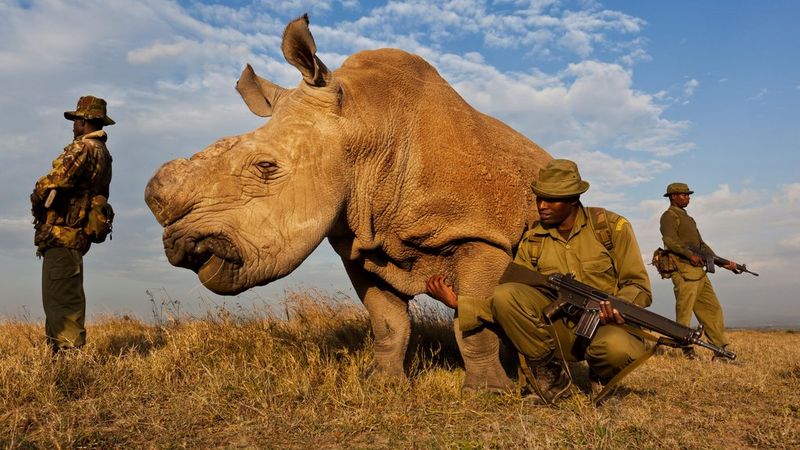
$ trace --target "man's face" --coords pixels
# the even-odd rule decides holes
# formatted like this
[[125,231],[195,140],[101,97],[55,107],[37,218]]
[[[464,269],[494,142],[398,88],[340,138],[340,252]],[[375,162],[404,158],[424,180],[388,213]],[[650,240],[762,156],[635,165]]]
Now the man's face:
[[546,226],[558,226],[571,214],[573,207],[578,200],[574,198],[562,199],[552,199],[540,197],[537,197],[536,202],[537,209],[540,217],[540,222]]
[[682,194],[671,194],[671,198],[674,205],[679,207],[684,208],[689,205],[690,199],[690,195],[684,193]]
[[73,121],[73,134],[75,138],[76,138],[84,134],[84,130],[86,122],[85,120],[81,119],[77,119]]

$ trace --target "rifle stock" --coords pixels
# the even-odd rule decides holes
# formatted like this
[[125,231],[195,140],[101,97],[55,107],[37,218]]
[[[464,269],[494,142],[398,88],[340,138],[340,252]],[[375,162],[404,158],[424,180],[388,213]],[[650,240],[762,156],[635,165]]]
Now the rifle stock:
[[576,334],[591,339],[594,335],[599,324],[600,301],[609,301],[612,307],[618,310],[625,320],[648,330],[656,332],[669,338],[678,346],[699,345],[712,351],[717,355],[733,359],[737,358],[734,353],[701,340],[703,329],[702,324],[695,329],[688,327],[622,299],[598,290],[574,279],[573,275],[553,274],[548,277],[548,281],[558,292],[558,297],[544,313],[550,317],[559,310],[563,310],[568,314],[581,314],[575,330]]

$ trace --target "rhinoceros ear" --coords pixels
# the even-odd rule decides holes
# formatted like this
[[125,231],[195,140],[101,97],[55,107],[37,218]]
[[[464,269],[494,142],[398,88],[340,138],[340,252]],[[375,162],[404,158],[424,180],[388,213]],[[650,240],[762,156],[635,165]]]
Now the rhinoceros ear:
[[239,93],[251,111],[255,114],[262,117],[271,117],[274,106],[286,89],[256,75],[251,66],[248,63],[236,84],[236,89]]
[[294,20],[288,24],[284,32],[282,42],[282,50],[286,60],[300,71],[305,82],[310,85],[320,87],[326,85],[329,72],[325,65],[316,55],[316,45],[308,27],[309,22],[308,15],[304,15]]

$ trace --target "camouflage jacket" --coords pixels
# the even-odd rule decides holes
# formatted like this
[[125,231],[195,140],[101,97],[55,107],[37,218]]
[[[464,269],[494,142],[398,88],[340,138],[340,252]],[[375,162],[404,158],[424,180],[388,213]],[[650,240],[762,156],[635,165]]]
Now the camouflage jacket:
[[[85,253],[91,244],[83,231],[92,197],[96,195],[109,196],[109,189],[112,173],[112,158],[105,145],[107,134],[100,130],[76,138],[53,162],[51,171],[36,182],[31,198],[32,210],[36,231],[34,242],[37,247],[37,251],[40,255],[48,248],[56,247],[73,248]],[[57,191],[55,198],[49,209],[45,207],[46,200],[51,190]]]

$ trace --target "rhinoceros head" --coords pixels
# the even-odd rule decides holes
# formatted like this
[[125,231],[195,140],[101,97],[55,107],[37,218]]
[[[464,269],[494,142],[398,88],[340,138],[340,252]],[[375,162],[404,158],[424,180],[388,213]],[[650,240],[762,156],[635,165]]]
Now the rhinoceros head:
[[166,254],[171,264],[195,271],[205,286],[219,294],[235,294],[254,286],[266,284],[291,272],[313,251],[340,217],[352,177],[348,173],[341,133],[337,131],[340,92],[325,66],[316,56],[316,48],[308,27],[308,18],[304,16],[287,25],[282,46],[285,58],[301,72],[303,80],[297,89],[285,89],[257,76],[248,64],[236,86],[252,113],[272,119],[262,127],[243,135],[221,139],[189,159],[179,159],[164,164],[151,179],[145,191],[145,200],[158,221],[164,228],[163,241]]

